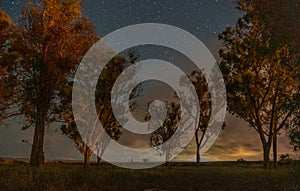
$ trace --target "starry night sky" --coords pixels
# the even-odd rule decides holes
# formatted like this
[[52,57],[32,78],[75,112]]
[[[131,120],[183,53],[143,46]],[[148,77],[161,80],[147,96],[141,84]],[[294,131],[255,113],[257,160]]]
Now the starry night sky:
[[[229,25],[233,25],[236,20],[241,14],[234,8],[235,6],[232,0],[171,0],[158,1],[142,0],[144,1],[130,0],[126,1],[122,0],[108,0],[104,1],[96,0],[83,0],[83,12],[95,26],[98,35],[103,36],[119,28],[134,24],[143,23],[161,23],[173,25],[188,31],[193,34],[201,40],[206,41],[212,38],[216,38],[219,33]],[[16,23],[19,14],[21,5],[25,3],[27,0],[16,1],[2,0],[0,3],[0,7],[10,15]]]
[[[204,43],[210,50],[218,61],[218,51],[219,47],[218,36],[227,26],[234,25],[234,23],[241,14],[240,12],[236,10],[233,0],[164,0],[158,1],[142,0],[144,1],[130,0],[126,1],[122,0],[108,0],[104,1],[96,0],[83,0],[83,14],[88,17],[91,22],[95,25],[96,34],[102,37],[120,28],[130,25],[142,23],[160,23],[172,25],[178,27],[187,31],[194,35]],[[169,61],[185,70],[187,59],[177,54],[173,51],[167,48],[149,46],[135,48],[139,51],[140,60],[154,58]],[[5,0],[0,2],[0,7],[10,15],[16,23],[20,11],[20,7],[28,0],[13,1]],[[185,62],[185,66],[181,64]]]
[[151,22],[168,24],[176,26],[188,31],[200,38],[216,36],[220,32],[228,25],[233,24],[239,14],[234,8],[233,10],[234,4],[229,0],[224,1],[202,0],[198,0],[190,1],[192,0],[154,1],[147,0],[143,1],[137,1],[133,0],[129,1],[114,0],[110,1],[99,1],[85,0],[83,6],[83,10],[84,12],[96,26],[98,34],[102,36],[119,28],[134,24]]
[[[95,26],[96,33],[101,37],[119,28],[134,24],[145,23],[162,23],[172,25],[183,29],[191,33],[201,40],[218,60],[218,51],[220,44],[217,37],[228,25],[233,26],[237,19],[241,16],[240,12],[236,10],[233,0],[163,0],[159,1],[141,0],[108,0],[104,1],[96,0],[83,0],[83,13]],[[228,116],[226,120],[228,128],[222,132],[212,149],[206,154],[207,160],[235,160],[242,157],[251,160],[257,160],[261,158],[261,147],[257,136],[253,130],[246,127],[247,125],[235,118]],[[30,152],[30,146],[20,142],[22,139],[31,140],[33,133],[32,129],[20,132],[21,126],[13,122],[15,128],[0,128],[0,157],[28,157]],[[73,143],[63,136],[48,129],[45,139],[45,150],[47,159],[81,159],[82,157],[76,150]],[[147,58],[167,58],[164,60],[182,63],[185,58],[176,58],[176,54],[169,50],[156,49],[156,51],[149,51],[147,49],[140,49],[141,60]],[[16,22],[22,5],[26,0],[17,1],[1,0],[0,7],[11,16],[14,22]],[[180,158],[194,158],[194,148],[190,147]],[[280,145],[279,152],[285,152],[291,148],[287,145]],[[134,144],[142,144],[138,138]],[[63,150],[60,145],[65,145]],[[241,125],[246,128],[240,128]]]

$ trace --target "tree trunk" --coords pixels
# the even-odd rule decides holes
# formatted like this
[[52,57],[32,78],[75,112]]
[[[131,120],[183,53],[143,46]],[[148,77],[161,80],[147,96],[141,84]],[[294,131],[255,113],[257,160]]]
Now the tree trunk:
[[277,134],[275,134],[273,138],[273,156],[274,164],[274,168],[277,168]]
[[267,143],[263,145],[263,149],[264,163],[264,168],[267,169],[265,168],[269,168],[271,167],[270,164],[270,156],[269,158],[270,150],[270,146],[271,144],[269,143]]
[[196,150],[196,162],[199,163],[200,161],[200,144],[197,144],[196,147],[197,147]]
[[196,162],[199,163],[200,161],[200,144],[198,132],[200,130],[197,128],[195,132],[195,136],[196,146]]
[[101,157],[97,156],[97,165],[100,165],[101,159]]
[[84,168],[88,168],[90,165],[90,160],[92,155],[92,151],[85,145],[84,154]]
[[47,80],[51,78],[51,74],[48,78],[47,72],[43,71],[40,73],[39,90],[38,96],[37,98],[35,118],[35,126],[34,135],[31,153],[30,161],[30,165],[32,166],[39,167],[39,166],[44,164],[44,150],[43,146],[44,144],[44,140],[45,126],[48,115],[48,113],[50,105],[50,101],[53,94],[53,89],[51,85],[51,80]]
[[37,106],[37,114],[36,114],[34,135],[32,147],[31,151],[30,164],[32,166],[39,167],[39,166],[44,164],[44,152],[43,148],[44,142],[44,138],[45,126],[44,128],[45,123],[45,119],[47,112],[46,113],[47,110],[41,105],[39,106]]
[[44,164],[44,153],[43,149],[44,133],[44,126],[41,124],[37,124],[35,125],[34,138],[31,151],[30,164],[32,166],[39,167],[39,166]]
[[[103,152],[103,148],[101,148],[101,150],[99,145],[96,146],[97,152],[97,165],[101,165],[100,164],[102,157]],[[103,144],[100,145],[103,146]]]
[[170,153],[169,155],[169,149],[167,147],[166,152],[166,159],[165,157],[166,162],[165,165],[168,166],[169,166],[169,157]]

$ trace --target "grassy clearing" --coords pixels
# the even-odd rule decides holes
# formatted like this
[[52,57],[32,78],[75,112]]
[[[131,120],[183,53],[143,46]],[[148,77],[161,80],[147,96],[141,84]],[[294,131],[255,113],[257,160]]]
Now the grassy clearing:
[[81,165],[71,164],[47,164],[39,169],[29,167],[28,164],[16,163],[7,163],[9,164],[0,163],[0,190],[100,190],[194,190],[288,190],[300,190],[300,170],[299,165],[292,164],[279,166],[278,169],[266,170],[257,165],[234,164],[226,165],[206,165],[196,166],[191,164],[187,165],[162,166],[150,169],[142,170],[135,170],[123,169],[108,165],[98,166],[92,166],[85,170]]

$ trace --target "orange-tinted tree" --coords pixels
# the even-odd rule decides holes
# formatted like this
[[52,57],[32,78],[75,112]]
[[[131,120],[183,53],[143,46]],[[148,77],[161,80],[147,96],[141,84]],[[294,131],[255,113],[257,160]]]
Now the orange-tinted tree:
[[44,152],[43,148],[45,127],[57,119],[59,115],[57,112],[59,107],[64,107],[60,103],[60,99],[58,96],[60,89],[68,77],[76,68],[84,54],[95,40],[93,29],[93,25],[89,23],[88,19],[82,15],[80,1],[72,0],[44,0],[40,1],[29,2],[22,8],[21,15],[14,31],[14,38],[11,47],[21,55],[21,60],[18,68],[21,72],[19,76],[19,91],[22,97],[20,110],[26,117],[26,127],[34,126],[34,135],[30,160],[30,164],[37,167],[44,163]]
[[[278,0],[268,1],[263,3],[258,0],[253,0],[253,6],[255,7],[255,11],[260,15],[258,19],[268,30],[264,30],[262,33],[267,37],[271,39],[269,43],[269,49],[275,50],[285,45],[289,46],[289,52],[295,56],[299,64],[300,58],[299,56],[300,54],[300,2],[297,0],[292,0],[286,1]],[[273,154],[274,166],[277,167],[277,133],[273,139]],[[288,131],[296,132],[291,126]],[[295,113],[292,115],[300,115]],[[298,81],[300,81],[299,76],[298,77]]]
[[2,122],[10,117],[15,116],[20,114],[16,107],[18,107],[17,100],[17,93],[16,89],[17,81],[17,71],[13,69],[15,68],[18,62],[19,54],[11,49],[11,40],[13,37],[12,29],[14,26],[11,19],[4,11],[0,9],[0,122]]

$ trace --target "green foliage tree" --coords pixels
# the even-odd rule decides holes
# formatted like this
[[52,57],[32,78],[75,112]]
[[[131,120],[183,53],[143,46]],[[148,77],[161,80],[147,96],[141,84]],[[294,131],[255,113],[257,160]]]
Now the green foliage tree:
[[[273,28],[267,25],[267,14],[262,14],[258,6],[263,3],[260,1],[239,0],[238,9],[245,13],[238,21],[234,28],[230,26],[219,36],[224,46],[219,52],[222,59],[219,64],[224,76],[227,91],[228,105],[229,112],[245,120],[259,135],[263,148],[264,167],[270,167],[270,161],[269,154],[273,141],[277,143],[277,134],[285,127],[293,128],[297,125],[292,122],[295,114],[299,109],[296,102],[299,98],[299,83],[297,79],[299,75],[299,65],[297,64],[298,58],[294,51],[294,46],[291,44],[273,37]],[[277,145],[273,146],[275,148],[274,155],[277,155]]]
[[21,56],[21,60],[17,70],[20,71],[18,78],[18,90],[22,99],[20,111],[26,118],[26,123],[25,128],[32,126],[35,128],[30,160],[30,164],[37,167],[44,163],[44,151],[43,151],[45,127],[52,122],[57,120],[59,116],[59,107],[64,107],[60,102],[59,93],[61,88],[71,73],[75,69],[84,54],[95,40],[93,29],[93,25],[81,13],[80,1],[72,0],[44,0],[40,2],[33,2],[29,1],[23,8],[18,23],[13,31],[14,37],[11,44],[13,50],[18,52]]

